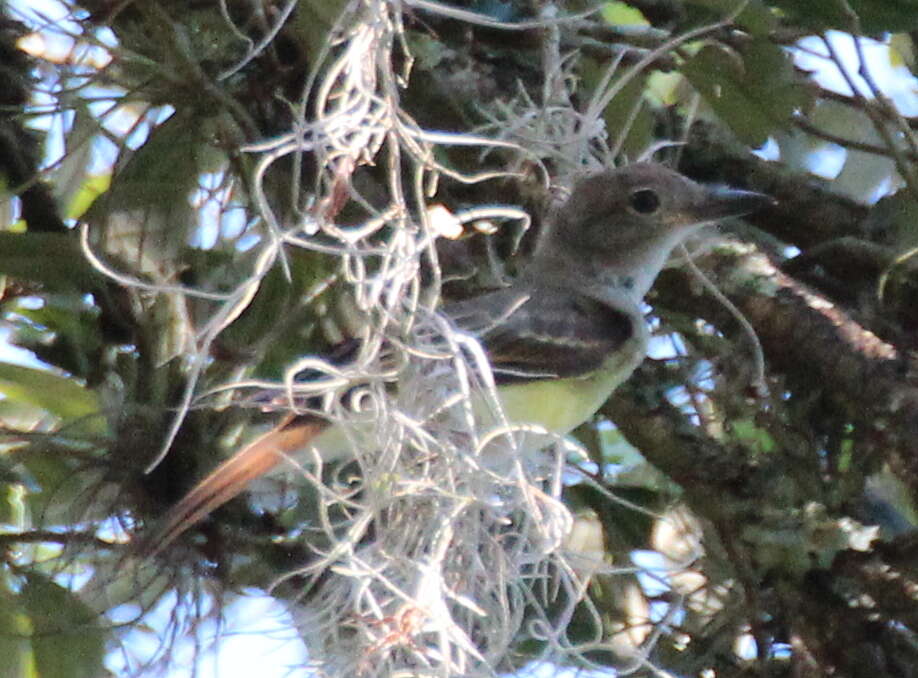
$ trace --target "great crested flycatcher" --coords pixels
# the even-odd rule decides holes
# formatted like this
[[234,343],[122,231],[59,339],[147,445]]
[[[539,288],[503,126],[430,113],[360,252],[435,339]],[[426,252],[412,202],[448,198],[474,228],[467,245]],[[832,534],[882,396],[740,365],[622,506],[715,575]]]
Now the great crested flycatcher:
[[[565,434],[592,416],[620,383],[628,378],[645,356],[648,336],[641,309],[642,301],[675,246],[702,225],[721,218],[745,215],[774,202],[761,193],[700,185],[670,169],[654,163],[636,163],[625,167],[596,173],[578,181],[565,205],[556,213],[529,264],[509,287],[445,306],[441,310],[457,329],[473,332],[484,347],[492,367],[505,416],[510,423],[539,425],[557,434]],[[323,459],[341,458],[340,431],[314,416],[290,417],[225,460],[175,505],[145,542],[145,551],[154,554],[219,506],[239,494],[253,480],[299,452],[315,449]]]

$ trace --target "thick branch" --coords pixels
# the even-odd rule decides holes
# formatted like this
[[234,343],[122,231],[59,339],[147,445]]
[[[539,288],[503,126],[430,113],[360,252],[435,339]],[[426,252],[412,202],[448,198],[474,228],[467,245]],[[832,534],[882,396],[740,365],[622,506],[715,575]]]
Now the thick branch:
[[646,360],[636,374],[616,391],[615,395],[603,406],[601,413],[614,422],[629,442],[639,449],[648,461],[663,471],[690,493],[698,487],[706,495],[712,487],[741,489],[749,479],[750,472],[734,453],[719,441],[708,435],[659,393],[648,399],[647,391],[667,381],[663,366]]
[[[846,311],[810,290],[781,271],[764,255],[752,246],[732,244],[721,248],[709,256],[706,263],[713,271],[715,283],[745,315],[754,328],[763,346],[770,368],[787,374],[793,382],[819,390],[829,397],[842,416],[867,431],[907,477],[912,488],[918,488],[918,458],[914,448],[918,433],[918,387],[909,377],[909,359],[893,345],[883,341],[854,320]],[[689,281],[684,273],[670,273],[662,278],[658,287],[664,299],[671,298],[673,307],[684,308],[693,301],[684,294]],[[723,311],[710,302],[701,302],[691,310],[722,327],[730,324]]]

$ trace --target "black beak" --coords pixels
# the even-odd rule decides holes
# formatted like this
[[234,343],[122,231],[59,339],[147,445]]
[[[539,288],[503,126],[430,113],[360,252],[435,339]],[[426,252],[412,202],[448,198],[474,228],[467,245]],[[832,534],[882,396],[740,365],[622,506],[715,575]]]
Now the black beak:
[[704,198],[698,206],[698,214],[699,220],[710,221],[728,217],[737,217],[746,215],[777,204],[776,200],[770,196],[762,193],[742,190],[719,186],[708,187]]

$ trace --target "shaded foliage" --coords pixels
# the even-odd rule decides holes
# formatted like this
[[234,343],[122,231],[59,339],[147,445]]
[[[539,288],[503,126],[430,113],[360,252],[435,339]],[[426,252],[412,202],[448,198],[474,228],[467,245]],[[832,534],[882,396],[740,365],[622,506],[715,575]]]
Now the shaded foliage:
[[[6,435],[0,465],[0,650],[17,676],[53,676],[140,675],[169,664],[172,634],[194,634],[228,594],[267,589],[294,609],[335,595],[332,570],[308,568],[337,542],[354,517],[345,501],[328,509],[316,483],[290,482],[230,503],[153,563],[137,558],[130,542],[224,456],[276,417],[259,394],[267,383],[278,393],[300,357],[318,355],[363,328],[351,310],[367,279],[391,263],[378,254],[404,226],[388,208],[394,182],[416,187],[398,207],[421,223],[434,203],[454,217],[479,206],[522,205],[535,220],[526,235],[500,216],[468,217],[465,236],[409,258],[417,298],[462,297],[499,284],[531,250],[555,196],[577,174],[602,162],[634,160],[648,149],[694,178],[764,191],[780,202],[696,251],[696,262],[743,315],[764,351],[764,383],[758,383],[750,332],[682,266],[664,273],[650,298],[659,351],[576,436],[589,460],[572,458],[561,498],[575,518],[564,548],[582,589],[562,588],[560,566],[532,565],[517,638],[483,674],[520,668],[532,661],[619,667],[641,675],[910,676],[916,671],[915,493],[918,488],[918,391],[914,378],[918,155],[913,114],[875,83],[886,66],[914,90],[918,4],[891,0],[750,1],[690,0],[613,2],[584,15],[579,3],[465,2],[290,2],[84,2],[50,24],[10,3],[0,26],[0,171],[5,181],[0,256],[3,314],[13,342],[42,362],[26,367],[0,362],[0,415]],[[404,114],[402,135],[375,137],[358,126],[342,135],[353,155],[313,143],[317,122],[346,114],[343,81],[357,73],[371,112],[388,96]],[[360,660],[397,662],[426,642],[409,608],[374,620],[380,640]],[[377,16],[395,26],[391,50],[366,50],[384,63],[331,70]],[[325,485],[359,502],[354,464],[326,470]],[[389,504],[351,544],[355,549],[401,523]],[[816,157],[832,153],[842,166],[834,180],[811,173]],[[131,645],[145,631],[164,640],[151,653]],[[821,75],[840,72],[854,91],[829,89]],[[538,633],[570,616],[563,639]],[[487,170],[501,175],[475,184],[457,179]],[[456,143],[458,134],[474,133],[491,144]],[[29,30],[47,39],[40,49],[21,39]],[[476,626],[468,641],[484,648],[486,633]],[[159,606],[159,629],[140,614]],[[818,50],[819,73],[801,64]],[[114,622],[128,606],[134,613],[123,627]],[[438,183],[415,168],[439,168]]]

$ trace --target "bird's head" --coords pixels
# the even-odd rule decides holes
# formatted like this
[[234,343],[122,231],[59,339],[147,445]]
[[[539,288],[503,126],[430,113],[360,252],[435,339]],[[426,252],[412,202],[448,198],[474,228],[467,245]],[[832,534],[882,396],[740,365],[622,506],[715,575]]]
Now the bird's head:
[[633,281],[633,296],[642,297],[660,271],[673,248],[700,226],[723,218],[742,216],[774,203],[773,199],[760,193],[697,183],[673,170],[655,163],[643,162],[590,175],[577,182],[568,200],[556,213],[547,238],[538,249],[544,264],[535,268],[544,270],[558,269],[559,259],[577,263],[577,269],[593,277],[617,280],[623,276]]
[[673,170],[655,163],[643,162],[590,175],[577,182],[567,202],[557,215],[556,237],[592,247],[615,249],[643,241],[661,242],[673,240],[678,241],[697,227],[724,218],[745,215],[773,203],[772,198],[760,193],[697,183]]

